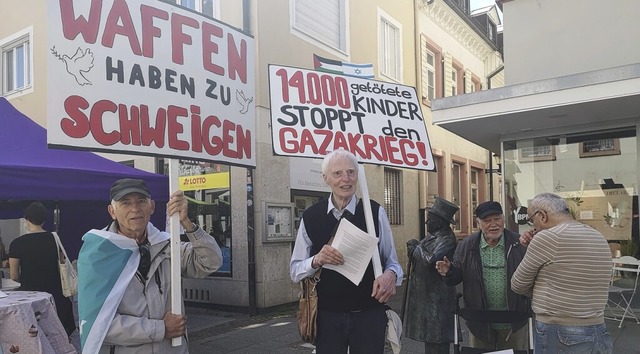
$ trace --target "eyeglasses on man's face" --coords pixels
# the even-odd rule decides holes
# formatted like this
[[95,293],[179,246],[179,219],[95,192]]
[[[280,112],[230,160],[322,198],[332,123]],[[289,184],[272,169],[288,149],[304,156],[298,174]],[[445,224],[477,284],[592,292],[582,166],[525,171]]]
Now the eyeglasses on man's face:
[[541,209],[535,212],[529,217],[528,217],[526,221],[528,222],[526,223],[533,223],[533,220],[536,215],[537,214],[543,210]]

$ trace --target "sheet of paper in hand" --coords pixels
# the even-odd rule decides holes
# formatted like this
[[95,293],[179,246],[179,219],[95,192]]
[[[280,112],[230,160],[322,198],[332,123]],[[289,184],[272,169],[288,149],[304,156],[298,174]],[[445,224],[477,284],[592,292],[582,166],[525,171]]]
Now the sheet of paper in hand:
[[334,270],[344,276],[356,285],[360,283],[373,254],[376,249],[378,239],[361,230],[346,219],[342,218],[336,231],[334,239],[331,246],[337,249],[343,256],[345,264],[339,265],[324,264],[323,268]]

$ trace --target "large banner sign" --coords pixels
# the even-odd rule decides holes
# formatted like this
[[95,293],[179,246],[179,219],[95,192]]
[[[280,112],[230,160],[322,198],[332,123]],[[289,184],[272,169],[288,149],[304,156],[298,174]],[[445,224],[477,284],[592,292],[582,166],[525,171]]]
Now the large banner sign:
[[270,65],[269,70],[272,136],[274,153],[278,155],[301,157],[321,157],[338,148],[343,148],[355,154],[361,162],[422,170],[434,170],[434,164],[427,132],[415,89],[407,86],[282,66]]
[[236,165],[255,167],[255,71],[253,38],[227,25],[170,4],[155,0],[48,0],[48,28],[47,77],[48,108],[47,112],[48,144],[52,146],[224,162]]

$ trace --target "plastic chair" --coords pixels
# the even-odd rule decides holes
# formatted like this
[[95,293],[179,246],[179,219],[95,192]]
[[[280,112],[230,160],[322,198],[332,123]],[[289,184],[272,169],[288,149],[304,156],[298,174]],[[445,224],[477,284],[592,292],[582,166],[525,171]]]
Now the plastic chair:
[[[632,309],[631,304],[636,293],[640,271],[640,261],[634,257],[628,256],[622,257],[613,259],[612,277],[609,289],[609,296],[605,310],[611,313],[611,317],[605,316],[605,318],[612,320],[620,321],[619,326],[620,329],[625,318],[634,318],[639,325],[640,321]],[[623,274],[629,274],[632,276],[625,279],[620,276]],[[612,294],[616,297],[612,300]]]
[[460,308],[459,302],[463,294],[459,293],[456,296],[456,304],[454,312],[454,354],[477,354],[494,352],[497,350],[466,347],[461,346],[459,337],[460,327],[459,318],[461,317],[468,321],[473,321],[489,323],[516,323],[524,321],[528,321],[528,338],[529,350],[514,350],[513,352],[519,354],[533,354],[533,327],[532,312],[530,306],[528,311],[514,311],[482,310],[478,310],[466,308]]

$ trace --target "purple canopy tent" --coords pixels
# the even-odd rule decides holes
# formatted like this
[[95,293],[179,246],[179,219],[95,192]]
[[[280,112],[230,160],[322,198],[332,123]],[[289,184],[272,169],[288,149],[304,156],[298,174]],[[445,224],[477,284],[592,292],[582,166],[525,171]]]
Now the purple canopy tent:
[[91,228],[103,228],[110,219],[107,210],[110,186],[116,180],[122,178],[139,178],[145,180],[156,203],[156,209],[153,220],[154,224],[162,230],[165,225],[165,204],[168,199],[169,185],[167,176],[146,172],[120,164],[87,151],[60,150],[47,148],[46,130],[16,109],[4,98],[0,97],[0,219],[21,218],[25,205],[32,201],[40,201],[51,208],[52,215],[55,207],[60,208],[59,232],[72,259],[79,249],[81,236]]

